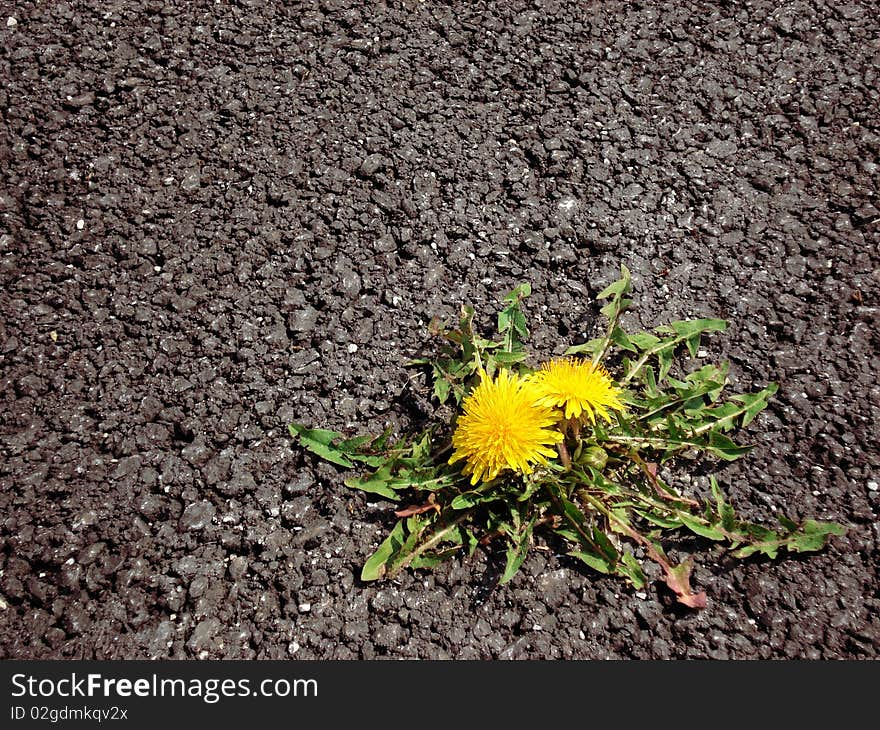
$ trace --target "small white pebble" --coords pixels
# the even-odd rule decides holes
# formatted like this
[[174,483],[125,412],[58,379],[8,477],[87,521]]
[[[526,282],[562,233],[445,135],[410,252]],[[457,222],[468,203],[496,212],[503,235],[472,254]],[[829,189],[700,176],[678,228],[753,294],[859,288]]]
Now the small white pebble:
[[584,632],[582,630],[580,631],[579,632],[579,637],[581,640],[585,640],[586,637]]
[[541,631],[543,630],[541,626],[538,624],[534,624],[533,626],[533,630],[536,631]]
[[357,352],[358,348],[357,344],[352,343],[347,346],[347,351],[349,354],[353,354]]
[[869,481],[867,484],[867,488],[871,491],[878,491],[878,482],[874,481]]
[[310,612],[311,608],[311,604],[309,603],[301,603],[303,604],[299,604],[298,608],[301,613],[306,613]]
[[7,18],[6,25],[9,28],[14,28],[16,27],[18,22],[16,18],[11,16]]
[[704,349],[699,349],[697,353],[697,357],[700,358],[704,358],[708,356],[708,351]]
[[635,596],[641,600],[646,600],[647,598],[647,593],[643,592],[637,592],[636,591]]
[[813,490],[812,492],[813,496],[820,496],[821,494],[822,493],[818,490]]
[[77,219],[76,226],[77,230],[83,230],[85,225],[85,223],[83,219],[79,219],[78,221]]

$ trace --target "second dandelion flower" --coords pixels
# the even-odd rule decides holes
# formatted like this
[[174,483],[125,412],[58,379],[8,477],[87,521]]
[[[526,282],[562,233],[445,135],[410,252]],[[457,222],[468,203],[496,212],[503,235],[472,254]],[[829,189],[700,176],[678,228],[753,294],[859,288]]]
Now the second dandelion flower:
[[561,409],[565,419],[580,419],[585,415],[591,423],[595,423],[597,415],[610,422],[611,418],[609,411],[614,410],[621,411],[625,408],[621,400],[622,391],[615,384],[604,368],[589,361],[581,360],[570,357],[550,360],[528,378],[534,389],[537,403],[545,407]]

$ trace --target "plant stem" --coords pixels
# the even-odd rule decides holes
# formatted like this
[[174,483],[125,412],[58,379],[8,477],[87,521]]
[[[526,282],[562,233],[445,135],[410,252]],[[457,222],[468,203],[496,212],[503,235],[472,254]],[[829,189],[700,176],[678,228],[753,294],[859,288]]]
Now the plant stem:
[[699,502],[677,494],[673,492],[657,478],[655,463],[652,468],[636,451],[629,451],[627,455],[643,472],[659,497],[668,501],[685,503],[694,506],[699,506]]
[[603,360],[609,349],[612,341],[612,336],[619,320],[620,313],[619,310],[615,317],[609,319],[609,323],[605,337],[602,338],[602,343],[601,347],[594,355],[592,359],[592,365],[595,367]]
[[643,444],[651,446],[670,448],[684,448],[691,446],[698,448],[702,447],[702,444],[681,439],[670,439],[659,437],[644,437],[619,435],[608,436],[607,440],[613,443],[626,444]]
[[749,407],[748,405],[743,405],[742,407],[733,412],[711,422],[707,423],[693,431],[691,435],[696,436],[709,431],[723,421],[728,421],[732,424],[734,420],[748,411]]
[[557,450],[559,454],[561,463],[567,472],[571,467],[571,458],[567,447],[564,441],[557,442]]
[[616,515],[600,500],[591,495],[585,491],[581,491],[577,494],[592,506],[604,516],[609,522],[613,522],[620,526],[624,533],[644,547],[649,556],[666,570],[672,567],[666,559],[657,550],[651,541],[644,537],[627,522]]
[[670,401],[638,417],[637,420],[642,421],[646,420],[657,414],[662,412],[670,408],[678,406],[692,398],[701,397],[710,393],[714,390],[717,390],[717,386],[713,388],[706,388],[703,390],[697,391],[689,395],[687,399],[677,397]]
[[665,583],[677,594],[679,602],[694,608],[702,608],[706,606],[705,592],[694,593],[689,583],[690,567],[686,564],[673,567],[664,554],[654,545],[652,541],[642,535],[625,520],[619,517],[599,500],[588,493],[582,493],[582,498],[604,515],[609,522],[613,521],[632,539],[643,546],[649,557],[661,567],[665,575]]

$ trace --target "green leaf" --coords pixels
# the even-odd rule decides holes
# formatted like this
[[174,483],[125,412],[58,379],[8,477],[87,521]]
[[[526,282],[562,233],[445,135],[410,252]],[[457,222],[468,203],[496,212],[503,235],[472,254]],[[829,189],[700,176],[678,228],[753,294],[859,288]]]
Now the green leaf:
[[683,341],[694,356],[699,344],[700,332],[719,331],[726,329],[726,321],[718,319],[697,319],[685,321],[678,321],[654,328],[657,333],[674,335],[668,338],[660,338],[652,345],[647,338],[641,337],[642,343],[648,345],[636,363],[628,367],[621,383],[624,384],[634,377],[638,376],[652,355],[657,357],[659,368],[657,380],[662,381],[668,373],[672,365],[675,347]]
[[620,297],[615,297],[610,303],[602,307],[600,311],[609,321],[616,322],[620,314],[628,308],[632,303],[631,299]]
[[658,351],[657,354],[659,369],[657,377],[657,381],[663,381],[669,373],[674,361],[674,350],[670,347]]
[[398,498],[398,496],[393,485],[394,481],[391,473],[391,464],[386,464],[378,469],[375,473],[362,477],[356,477],[347,479],[343,482],[348,487],[368,493],[376,494],[393,500]]
[[435,377],[434,384],[433,394],[440,404],[444,404],[447,400],[451,389],[451,384],[442,373]]
[[655,346],[661,342],[660,338],[652,334],[645,332],[640,332],[629,336],[629,340],[634,346],[640,350],[647,350]]
[[527,554],[530,544],[530,540],[536,519],[536,517],[532,517],[522,532],[516,536],[514,541],[509,544],[506,556],[506,565],[502,576],[499,581],[499,585],[503,585],[512,579],[523,563]]
[[590,465],[585,465],[586,471],[589,475],[589,481],[592,485],[601,490],[607,495],[612,496],[616,496],[622,494],[622,487],[611,481],[599,470]]
[[605,558],[598,554],[582,550],[580,551],[572,551],[567,554],[580,560],[593,569],[604,574],[610,574],[614,572],[614,566]]
[[604,347],[606,340],[603,338],[594,338],[585,343],[569,347],[565,352],[567,356],[571,355],[586,354],[594,356],[601,352]]
[[342,434],[334,431],[322,429],[310,429],[300,424],[292,423],[288,427],[291,435],[299,440],[300,445],[324,459],[344,467],[350,468],[354,466],[349,456],[338,447],[333,445],[333,441],[341,438]]
[[511,325],[510,320],[510,316],[509,312],[506,308],[505,310],[501,310],[498,314],[497,329],[499,333],[504,333],[509,329]]
[[647,579],[639,563],[632,553],[628,551],[622,553],[621,560],[617,566],[617,572],[628,578],[630,582],[637,591],[643,588],[647,585]]
[[393,427],[389,426],[384,430],[382,434],[375,439],[370,446],[370,449],[374,452],[381,452],[385,451],[393,433]]
[[497,331],[502,337],[502,350],[508,353],[520,353],[523,349],[523,341],[528,338],[529,333],[525,317],[520,306],[522,300],[531,294],[531,286],[527,284],[521,284],[503,298],[507,306],[498,313]]
[[530,499],[543,485],[543,481],[537,478],[532,477],[525,480],[524,490],[515,497],[518,502],[524,502]]
[[300,445],[324,459],[341,466],[349,468],[353,467],[355,461],[361,462],[373,467],[381,465],[386,459],[382,456],[374,454],[364,453],[365,450],[375,451],[380,439],[374,439],[370,434],[342,440],[342,434],[334,431],[322,429],[310,429],[300,424],[293,423],[288,425],[291,436],[299,440]]
[[395,575],[404,565],[412,562],[422,556],[417,555],[410,557],[416,552],[421,535],[429,523],[429,519],[418,515],[414,515],[405,519],[406,530],[408,533],[400,548],[396,551],[386,563],[387,573],[391,576]]
[[724,331],[727,329],[727,322],[721,319],[707,318],[699,319],[669,322],[669,324],[657,327],[656,331],[663,333],[673,333],[677,335],[681,338],[685,338],[705,332]]
[[804,522],[795,535],[791,536],[787,544],[789,550],[795,552],[809,552],[821,550],[826,544],[830,536],[834,535],[839,536],[845,534],[846,528],[838,523],[817,521],[808,519]]
[[467,552],[468,556],[472,556],[477,548],[479,542],[478,540],[471,530],[463,526],[459,526],[459,531],[460,539]]
[[500,350],[491,354],[491,357],[497,364],[508,366],[524,361],[528,355],[525,351],[517,352],[511,352],[504,350]]
[[708,446],[706,450],[722,459],[732,461],[749,452],[753,448],[750,446],[739,446],[728,437],[720,433],[712,431],[709,435]]
[[734,552],[734,556],[740,558],[745,558],[757,553],[763,553],[772,559],[776,558],[778,554],[778,545],[771,543],[760,543],[760,544],[744,546]]
[[620,554],[609,538],[604,532],[594,527],[592,533],[595,543],[602,555],[608,559],[611,564],[615,564],[619,560]]
[[373,438],[371,435],[367,434],[340,441],[337,445],[337,447],[341,452],[356,454],[359,449],[372,442]]
[[598,294],[596,298],[600,300],[615,296],[619,297],[629,292],[631,285],[631,273],[625,265],[621,265],[621,278],[608,286]]
[[468,509],[479,504],[495,501],[499,499],[501,495],[476,491],[469,491],[458,495],[450,502],[450,507],[455,510],[459,510]]
[[412,459],[419,463],[425,462],[429,460],[431,453],[431,430],[426,430],[412,442],[411,451],[412,455]]
[[573,503],[562,495],[559,495],[559,499],[563,507],[565,513],[568,518],[578,525],[584,525],[585,521],[585,517],[579,508]]
[[403,520],[399,520],[391,532],[364,565],[361,572],[361,581],[371,581],[383,578],[387,571],[387,564],[391,558],[400,548],[404,542],[404,529]]
[[767,407],[769,398],[778,391],[778,384],[771,383],[762,390],[753,394],[740,394],[731,396],[732,399],[743,403],[746,409],[743,415],[742,424],[743,427],[747,426],[757,415]]
[[716,513],[720,518],[722,528],[728,533],[734,533],[737,528],[736,520],[734,511],[732,507],[726,500],[722,492],[714,475],[710,476],[710,485],[716,504]]
[[636,509],[635,512],[645,520],[655,525],[664,529],[676,529],[682,526],[681,520],[674,518],[662,516],[655,512],[647,510],[640,510]]
[[726,539],[726,535],[715,526],[703,524],[699,519],[684,512],[680,512],[676,514],[681,523],[696,534],[711,540],[722,541]]
[[432,553],[423,553],[412,558],[409,562],[409,567],[416,569],[428,569],[433,568],[460,552],[461,546],[452,546],[445,549]]
[[553,532],[568,542],[577,543],[581,541],[581,538],[575,530],[565,527],[557,527],[553,528]]
[[504,296],[503,301],[509,304],[514,304],[531,295],[532,291],[531,283],[525,282],[527,283],[521,283],[510,292]]
[[616,326],[612,329],[611,336],[611,341],[623,350],[634,352],[638,352],[636,348],[631,342],[628,336],[621,327]]
[[646,385],[648,395],[651,396],[657,392],[657,381],[655,376],[654,369],[650,364],[644,368],[644,381]]

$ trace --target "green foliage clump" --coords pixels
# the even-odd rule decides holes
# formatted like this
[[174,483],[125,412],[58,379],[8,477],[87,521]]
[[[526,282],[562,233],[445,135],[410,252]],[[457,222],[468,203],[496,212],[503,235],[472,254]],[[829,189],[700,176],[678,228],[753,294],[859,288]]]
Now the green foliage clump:
[[[620,576],[638,589],[647,585],[643,559],[654,561],[679,602],[696,609],[706,606],[706,595],[690,586],[691,559],[675,564],[664,549],[664,538],[681,530],[724,545],[738,559],[759,554],[775,559],[783,550],[796,553],[822,550],[830,536],[845,533],[841,524],[808,520],[799,523],[781,516],[775,529],[740,519],[711,475],[711,498],[680,493],[662,474],[695,458],[733,461],[750,450],[731,439],[732,431],[748,425],[766,406],[778,387],[773,383],[754,393],[726,394],[728,365],[707,364],[687,372],[675,366],[683,351],[695,359],[705,334],[725,331],[727,322],[717,319],[675,321],[647,332],[627,333],[620,324],[621,314],[632,304],[630,272],[623,266],[621,277],[599,294],[608,327],[602,336],[567,350],[566,355],[584,358],[614,374],[626,410],[615,411],[611,422],[594,421],[563,429],[564,439],[558,446],[559,457],[525,475],[508,471],[474,486],[458,465],[449,465],[453,424],[435,423],[410,438],[396,441],[389,434],[348,438],[337,432],[291,424],[290,431],[302,447],[335,464],[360,472],[344,481],[347,486],[403,504],[393,529],[364,565],[360,576],[367,581],[391,577],[404,569],[430,568],[458,553],[472,554],[480,546],[503,540],[507,554],[499,583],[506,583],[517,573],[538,533],[564,547],[567,554],[597,572]],[[528,376],[526,341],[529,333],[522,303],[532,290],[524,283],[505,297],[497,319],[497,339],[483,338],[474,328],[474,308],[464,306],[458,325],[434,327],[443,344],[435,357],[409,363],[429,370],[436,402],[462,404],[482,374],[490,376],[502,369]]]

